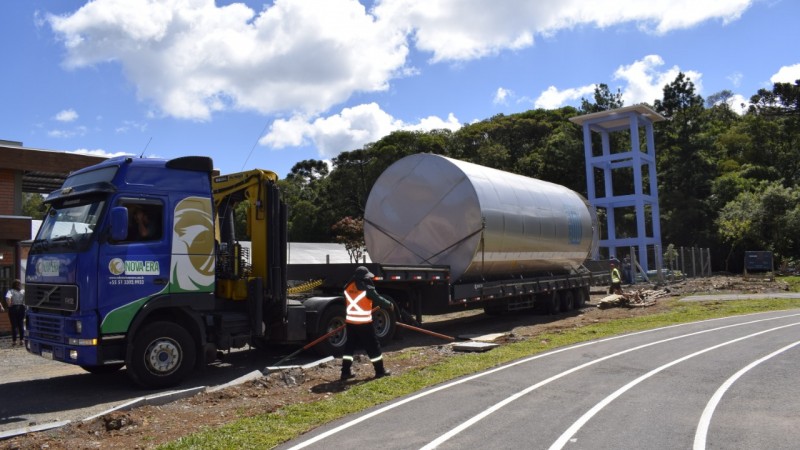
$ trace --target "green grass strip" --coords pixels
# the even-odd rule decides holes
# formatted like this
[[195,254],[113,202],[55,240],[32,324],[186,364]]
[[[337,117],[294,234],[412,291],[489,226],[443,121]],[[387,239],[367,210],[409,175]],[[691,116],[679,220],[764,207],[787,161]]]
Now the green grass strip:
[[[271,448],[331,421],[415,392],[427,387],[560,347],[596,339],[676,324],[752,313],[800,308],[800,299],[752,300],[679,303],[676,299],[668,301],[669,311],[651,315],[614,320],[610,322],[592,324],[569,330],[538,335],[528,340],[504,345],[485,353],[460,354],[433,365],[409,371],[399,375],[354,386],[350,389],[316,402],[290,405],[272,413],[239,420],[218,428],[208,430],[185,437],[159,447],[165,449],[210,449]],[[795,291],[800,291],[800,277],[787,277],[782,280],[789,282]]]

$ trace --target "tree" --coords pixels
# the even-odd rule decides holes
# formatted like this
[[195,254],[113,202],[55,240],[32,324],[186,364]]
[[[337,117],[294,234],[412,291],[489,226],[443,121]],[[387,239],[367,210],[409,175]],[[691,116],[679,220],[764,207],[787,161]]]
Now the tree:
[[785,187],[779,182],[761,182],[753,190],[744,192],[723,207],[716,222],[723,240],[730,245],[726,266],[733,254],[747,250],[768,250],[774,252],[779,262],[782,258],[800,255],[800,190]]
[[618,88],[616,93],[612,93],[607,84],[601,83],[596,85],[594,91],[594,104],[584,98],[581,99],[581,105],[580,110],[582,114],[585,114],[606,111],[623,107],[624,103],[620,89]]
[[335,234],[336,242],[344,244],[350,258],[350,262],[357,263],[362,261],[366,249],[363,232],[364,230],[364,222],[362,218],[355,218],[348,216],[335,223],[332,228]]
[[709,205],[712,183],[717,174],[715,163],[717,159],[712,137],[704,132],[704,127],[707,123],[702,97],[695,94],[694,84],[685,74],[679,73],[674,81],[663,88],[663,100],[655,100],[655,109],[669,120],[659,125],[655,130],[659,179],[659,198],[662,222],[662,239],[680,245],[691,245],[710,246],[714,241],[712,224],[716,213]]
[[331,240],[330,225],[321,220],[323,213],[326,209],[323,195],[329,172],[328,164],[324,161],[314,160],[303,160],[294,165],[285,179],[278,182],[283,198],[289,208],[289,218],[288,231],[290,240],[297,242],[323,242]]
[[44,198],[41,194],[35,193],[23,193],[22,198],[22,210],[21,212],[23,216],[28,216],[35,220],[42,220],[47,210],[48,206],[43,203]]
[[771,91],[764,89],[760,89],[757,94],[751,97],[752,104],[747,116],[748,131],[754,143],[752,156],[759,159],[759,164],[773,166],[778,169],[787,184],[800,185],[800,154],[797,150],[800,146],[800,79],[793,84],[787,83],[776,83]]

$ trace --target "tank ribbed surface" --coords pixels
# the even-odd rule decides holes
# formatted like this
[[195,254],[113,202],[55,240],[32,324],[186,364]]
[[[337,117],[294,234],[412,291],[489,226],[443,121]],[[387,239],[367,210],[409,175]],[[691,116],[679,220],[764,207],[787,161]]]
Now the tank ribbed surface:
[[373,262],[384,264],[409,265],[433,264],[450,266],[451,281],[507,278],[576,268],[586,259],[593,245],[593,228],[596,218],[581,195],[563,186],[433,154],[415,154],[399,160],[384,171],[373,186],[366,205],[364,231],[367,249]]

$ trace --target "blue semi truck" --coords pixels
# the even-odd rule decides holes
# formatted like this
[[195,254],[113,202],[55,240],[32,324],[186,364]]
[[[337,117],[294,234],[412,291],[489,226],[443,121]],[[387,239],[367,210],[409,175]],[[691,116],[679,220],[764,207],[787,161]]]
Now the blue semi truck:
[[[125,157],[113,158],[71,174],[61,188],[45,197],[49,209],[30,249],[25,279],[27,314],[27,351],[43,357],[77,365],[91,373],[108,373],[124,368],[133,382],[146,388],[170,387],[217,358],[218,352],[248,346],[259,348],[275,344],[302,344],[330,332],[344,322],[344,302],[341,289],[356,264],[287,265],[287,207],[281,200],[276,173],[257,169],[229,175],[216,174],[210,157],[188,156],[168,160]],[[398,305],[397,311],[410,310],[419,320],[422,314],[437,314],[465,308],[484,307],[488,313],[518,309],[543,301],[554,311],[580,306],[588,297],[588,286],[606,281],[587,271],[552,271],[525,277],[515,273],[490,279],[451,280],[451,265],[423,261],[417,264],[390,261],[368,264],[380,292],[391,297]],[[382,341],[392,338],[400,314],[377,310],[373,321]],[[235,233],[234,211],[245,202],[247,230],[252,247],[248,256]],[[291,295],[287,280],[322,280],[313,295]],[[321,353],[340,352],[347,336],[340,332],[316,346]],[[481,252],[488,247],[488,239],[481,238]],[[517,247],[514,265],[522,260]]]

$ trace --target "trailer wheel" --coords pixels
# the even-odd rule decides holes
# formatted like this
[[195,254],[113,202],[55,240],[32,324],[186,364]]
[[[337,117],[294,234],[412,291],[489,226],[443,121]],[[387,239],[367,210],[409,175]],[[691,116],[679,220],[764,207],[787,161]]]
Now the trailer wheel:
[[[390,340],[394,337],[396,330],[396,317],[392,310],[386,310],[381,308],[373,313],[372,317],[376,335],[379,341],[383,345],[388,344]],[[396,311],[400,310],[395,302],[390,297],[383,295],[392,302]]]
[[575,304],[575,298],[574,294],[572,290],[565,290],[567,291],[562,291],[560,296],[561,298],[561,311],[566,312],[570,311],[574,308]]
[[[324,310],[319,323],[319,328],[317,332],[317,337],[321,336],[345,324],[346,313],[344,305],[331,305]],[[321,356],[340,356],[343,352],[345,343],[347,338],[346,329],[343,329],[329,338],[317,344],[313,348],[314,352]]]
[[116,372],[120,370],[124,365],[122,362],[117,364],[102,365],[92,366],[79,366],[84,370],[89,373],[97,375],[107,374]]
[[545,298],[545,305],[547,313],[553,315],[557,314],[561,312],[561,304],[560,297],[558,291],[555,291],[550,294],[544,294]]
[[589,295],[588,288],[577,288],[575,291],[575,309],[579,309],[583,308],[586,304],[588,300]]
[[129,354],[130,358],[127,362],[129,376],[134,383],[147,388],[156,388],[169,387],[179,384],[195,366],[196,354],[191,336],[187,330],[176,323],[165,322],[155,322],[146,327],[134,338],[132,350]]

